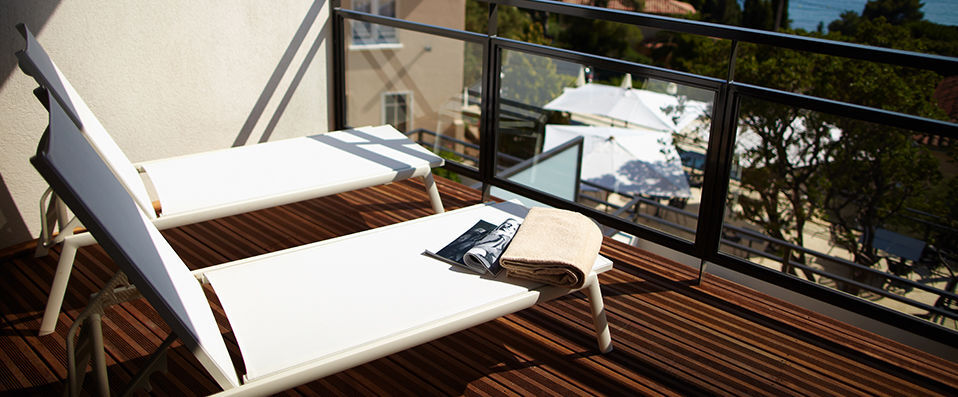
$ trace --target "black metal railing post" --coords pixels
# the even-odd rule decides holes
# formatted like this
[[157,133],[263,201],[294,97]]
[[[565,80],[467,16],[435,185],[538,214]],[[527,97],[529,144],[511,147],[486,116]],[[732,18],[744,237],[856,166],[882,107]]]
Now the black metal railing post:
[[490,2],[489,7],[487,27],[487,37],[483,45],[482,89],[481,96],[480,134],[479,175],[482,186],[482,201],[488,201],[491,183],[495,176],[497,156],[496,132],[498,120],[500,75],[499,71],[501,51],[496,45],[495,40],[497,35],[498,5]]
[[712,112],[712,120],[704,168],[700,210],[695,237],[695,256],[701,259],[699,283],[708,260],[718,254],[722,233],[731,167],[733,161],[735,136],[737,124],[738,101],[733,88],[735,65],[738,42],[733,40],[729,54],[728,67],[726,79],[716,96]]
[[[340,130],[346,128],[346,110],[345,63],[345,20],[341,13],[335,12],[331,15],[332,23],[332,61],[333,77],[332,81],[333,113],[332,118],[333,130]],[[330,4],[334,10],[341,8],[341,0],[333,0]]]

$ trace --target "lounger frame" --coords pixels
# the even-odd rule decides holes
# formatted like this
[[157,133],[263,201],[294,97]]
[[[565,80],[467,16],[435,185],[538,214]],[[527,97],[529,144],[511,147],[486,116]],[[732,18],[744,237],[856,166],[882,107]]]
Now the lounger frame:
[[[452,274],[445,264],[420,255],[415,261],[428,264],[432,273],[442,273],[447,280],[459,279],[485,290],[498,290],[488,299],[453,313],[437,313],[435,319],[398,331],[391,329],[367,339],[362,343],[337,346],[334,352],[268,372],[250,380],[237,375],[200,282],[211,281],[215,291],[217,283],[212,277],[215,273],[249,269],[257,264],[275,264],[277,259],[296,258],[295,254],[347,243],[373,241],[385,233],[409,234],[408,229],[430,228],[440,221],[453,219],[465,226],[473,221],[472,215],[522,206],[512,203],[484,204],[341,237],[190,272],[155,227],[137,207],[114,176],[83,138],[58,104],[50,105],[50,125],[31,161],[41,174],[84,223],[121,270],[92,301],[71,330],[68,345],[70,393],[77,394],[86,370],[87,358],[92,357],[100,394],[109,394],[100,322],[104,306],[133,297],[136,291],[142,294],[223,390],[224,395],[240,394],[263,395],[278,392],[447,335],[575,291],[518,280],[479,278],[475,275]],[[612,350],[597,274],[611,268],[611,262],[600,257],[583,288],[590,303],[600,351],[604,353]],[[143,385],[153,371],[162,367],[164,351],[173,340],[169,336],[150,360],[144,372],[134,378],[134,386]],[[363,252],[353,252],[351,260],[360,266],[368,262]],[[366,315],[355,312],[356,318],[342,318],[328,325],[347,324]],[[73,345],[73,337],[82,326],[81,349]],[[235,323],[233,328],[242,353],[244,346]],[[222,293],[217,293],[229,318],[230,311]],[[431,312],[431,307],[413,307],[418,312]],[[354,280],[329,280],[350,285]],[[319,258],[313,258],[303,265],[312,266]],[[393,286],[394,291],[402,292],[405,285]],[[249,288],[256,288],[259,280],[253,279]],[[325,327],[309,331],[320,335]],[[471,295],[463,294],[460,300],[469,301]],[[127,286],[125,276],[137,287]],[[287,342],[278,337],[280,345]],[[415,275],[417,269],[407,269]],[[268,289],[258,293],[270,294]]]
[[[108,134],[26,26],[22,24],[17,26],[26,41],[26,49],[17,53],[21,69],[36,80],[40,86],[36,91],[38,99],[49,108],[49,102],[57,102],[67,116],[74,122],[144,213],[161,230],[348,191],[369,187],[413,177],[422,177],[433,210],[437,213],[443,212],[442,202],[430,168],[444,165],[443,160],[415,144],[390,127],[366,127],[314,137],[343,146],[344,150],[363,150],[360,143],[353,145],[334,140],[340,135],[347,139],[383,136],[391,137],[384,145],[418,156],[423,160],[410,165],[399,162],[393,173],[369,175],[334,184],[317,183],[315,187],[280,192],[273,195],[235,200],[225,200],[220,203],[180,212],[162,211],[162,206],[151,200],[140,174],[158,162],[131,163]],[[49,188],[40,199],[41,231],[38,241],[37,256],[45,255],[50,247],[63,243],[39,331],[40,336],[54,331],[78,248],[94,244],[96,240],[88,233],[82,232],[80,223],[69,215],[69,207]],[[290,140],[258,144],[253,150],[261,150],[291,144]],[[219,154],[247,152],[251,150],[249,146],[222,150]],[[382,154],[369,150],[369,162],[385,161]],[[389,128],[392,134],[376,135],[371,132]],[[170,162],[188,160],[190,156],[160,160]],[[267,161],[262,167],[271,167]],[[53,229],[59,229],[59,233],[53,234]],[[297,138],[309,142],[308,138]]]

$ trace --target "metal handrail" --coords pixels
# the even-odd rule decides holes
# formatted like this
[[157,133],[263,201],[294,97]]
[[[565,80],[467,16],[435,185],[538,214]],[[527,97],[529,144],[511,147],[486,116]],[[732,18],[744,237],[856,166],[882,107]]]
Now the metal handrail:
[[477,0],[482,2],[513,6],[520,8],[592,19],[597,19],[671,31],[779,47],[869,61],[933,70],[946,75],[958,70],[958,58],[885,48],[774,32],[650,14],[548,0]]

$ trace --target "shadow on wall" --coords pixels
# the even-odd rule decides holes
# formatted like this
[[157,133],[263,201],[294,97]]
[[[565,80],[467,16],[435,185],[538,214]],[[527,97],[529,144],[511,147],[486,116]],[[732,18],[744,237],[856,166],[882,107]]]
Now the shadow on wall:
[[[316,22],[318,16],[326,1],[320,0],[314,2],[308,11],[275,69],[233,143],[234,147],[248,144],[256,126],[260,121],[267,107],[279,88],[281,80],[291,68],[295,55],[303,47],[308,33]],[[273,114],[258,141],[262,143],[268,141],[275,127],[312,61],[323,43],[327,38],[331,39],[331,29],[327,19],[319,29],[319,37],[308,47],[305,57]]]
[[14,27],[19,23],[26,23],[36,34],[41,31],[59,4],[60,0],[5,0],[0,3],[0,86],[7,81],[12,73],[19,71],[14,53],[23,49],[23,39]]
[[7,188],[2,175],[0,175],[0,248],[9,246],[33,239],[15,204]]
[[[0,88],[8,81],[13,73],[20,73],[14,53],[23,49],[23,40],[15,27],[17,23],[25,23],[37,32],[41,31],[60,3],[60,0],[5,0],[0,3]],[[0,248],[7,247],[30,240],[34,237],[30,234],[29,230],[13,200],[1,173],[0,176]],[[0,135],[0,142],[4,141],[2,135]]]
[[[287,49],[277,63],[272,75],[265,84],[260,95],[235,139],[234,146],[269,140],[313,60],[327,54],[320,54],[322,46],[331,36],[331,27],[329,21],[320,18],[328,0],[312,0],[296,32],[289,42]],[[14,54],[23,49],[23,40],[14,27],[19,23],[24,23],[39,35],[50,21],[62,2],[58,0],[1,0],[0,5],[0,74],[0,89],[20,72]],[[30,233],[28,225],[33,225],[33,219],[25,219],[18,209],[5,185],[0,185],[0,249],[36,238]],[[16,178],[9,174],[5,178],[14,183]],[[0,131],[0,142],[4,141],[5,131]],[[291,80],[287,85],[281,80]]]

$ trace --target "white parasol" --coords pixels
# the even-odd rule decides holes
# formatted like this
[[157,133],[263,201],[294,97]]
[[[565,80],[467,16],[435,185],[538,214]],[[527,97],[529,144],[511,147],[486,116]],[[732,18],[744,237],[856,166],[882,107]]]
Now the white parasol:
[[673,146],[671,133],[654,131],[646,129],[606,127],[559,125],[547,125],[543,152],[579,136],[584,136],[581,179],[597,184],[617,193],[640,194],[651,196],[687,198],[691,197],[687,176],[682,167],[680,157]]

